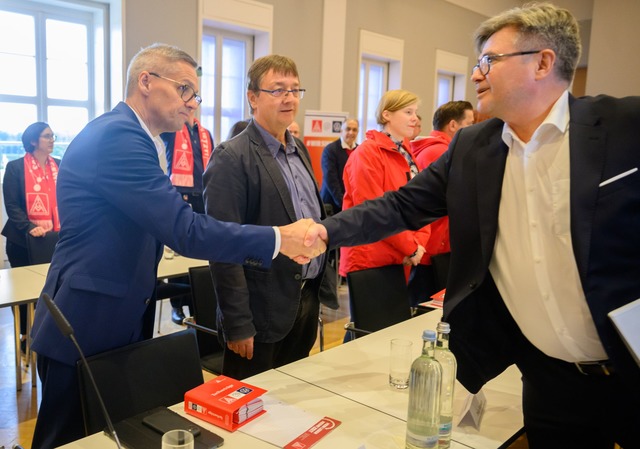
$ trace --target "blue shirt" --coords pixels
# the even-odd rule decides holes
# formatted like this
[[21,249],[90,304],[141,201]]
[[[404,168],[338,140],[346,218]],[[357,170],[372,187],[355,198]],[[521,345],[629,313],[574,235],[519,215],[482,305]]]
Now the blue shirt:
[[[316,185],[315,180],[308,171],[301,158],[295,140],[288,130],[284,133],[287,142],[286,147],[263,128],[254,120],[254,122],[270,152],[278,164],[286,184],[290,193],[297,219],[310,218],[317,222],[321,221],[321,205],[316,193]],[[324,256],[313,259],[309,264],[303,265],[303,279],[313,279],[320,273]]]

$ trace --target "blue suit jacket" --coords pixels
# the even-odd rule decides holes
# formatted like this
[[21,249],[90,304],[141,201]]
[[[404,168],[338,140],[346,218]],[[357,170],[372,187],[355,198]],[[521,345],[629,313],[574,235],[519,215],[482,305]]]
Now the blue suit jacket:
[[[496,239],[501,190],[508,149],[501,138],[503,122],[496,118],[459,131],[445,154],[401,189],[325,220],[331,246],[346,246],[374,241],[406,229],[418,229],[444,215],[450,215],[451,262],[445,304],[445,318],[452,325],[451,346],[459,361],[458,379],[472,392],[478,391],[483,384],[515,362],[516,355],[510,346],[510,333],[519,331],[512,319],[509,325],[498,328],[494,314],[504,321],[505,306],[497,307],[487,299],[496,290],[488,268]],[[632,382],[640,382],[640,372],[607,316],[608,312],[640,297],[640,123],[640,96],[617,99],[607,96],[576,98],[570,97],[570,216],[572,245],[586,299],[605,350],[618,370]],[[601,187],[602,182],[624,173],[629,174]]]
[[[121,102],[111,111],[90,122],[71,143],[60,166],[57,189],[61,226],[60,239],[49,270],[44,291],[53,298],[73,327],[78,341],[87,356],[125,345],[143,339],[143,318],[152,316],[155,309],[154,292],[163,243],[185,256],[257,266],[270,266],[275,244],[274,230],[268,227],[245,226],[217,221],[207,216],[193,213],[188,204],[184,202],[160,167],[156,149],[152,140],[143,129],[131,108]],[[32,346],[37,353],[72,365],[79,357],[71,342],[62,336],[46,307],[41,306],[36,309]]]
[[342,204],[345,191],[343,176],[343,172],[349,156],[342,146],[342,141],[339,137],[337,140],[327,145],[323,150],[321,158],[321,164],[323,175],[322,185],[320,193],[324,203],[331,204],[335,213],[342,211]]

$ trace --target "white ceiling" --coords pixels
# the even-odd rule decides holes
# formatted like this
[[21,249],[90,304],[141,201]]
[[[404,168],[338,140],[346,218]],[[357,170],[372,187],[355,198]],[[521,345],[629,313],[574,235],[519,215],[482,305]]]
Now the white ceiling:
[[[496,15],[501,12],[508,9],[525,4],[528,1],[508,0],[445,0],[451,3],[489,17]],[[589,20],[592,18],[593,4],[593,0],[551,0],[556,5],[568,9],[575,16],[577,20]]]

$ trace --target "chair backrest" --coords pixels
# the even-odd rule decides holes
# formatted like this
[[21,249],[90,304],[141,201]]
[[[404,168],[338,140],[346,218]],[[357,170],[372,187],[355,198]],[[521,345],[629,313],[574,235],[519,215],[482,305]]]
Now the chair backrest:
[[411,318],[411,313],[404,267],[400,265],[391,265],[351,272],[347,274],[347,279],[351,310],[351,318],[356,328],[373,332]]
[[51,263],[52,256],[59,238],[59,233],[55,231],[50,231],[41,237],[34,237],[27,233],[27,248],[30,265],[47,263]]
[[[103,400],[113,422],[119,421],[158,406],[169,406],[184,400],[184,393],[204,382],[195,333],[193,330],[185,330],[132,344],[87,358],[90,367]],[[98,400],[84,366],[80,360],[78,367],[83,416],[87,435],[100,431],[106,426]]]
[[[209,266],[204,266],[200,267],[190,267],[189,274],[193,304],[192,305],[195,322],[199,325],[213,330],[217,330],[217,298]],[[197,336],[202,366],[207,370],[217,374],[221,374],[222,368],[223,349],[220,344],[217,336],[204,332],[198,332]]]

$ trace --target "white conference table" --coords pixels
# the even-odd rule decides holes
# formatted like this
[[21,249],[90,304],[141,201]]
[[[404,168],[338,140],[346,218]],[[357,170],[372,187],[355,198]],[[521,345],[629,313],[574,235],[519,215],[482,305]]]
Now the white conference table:
[[[324,416],[339,420],[343,423],[315,445],[314,449],[352,448],[357,449],[403,449],[405,445],[407,392],[394,390],[388,386],[388,355],[390,338],[409,338],[414,341],[415,356],[419,354],[421,346],[420,336],[424,328],[433,328],[440,319],[441,311],[434,311],[283,367],[253,376],[246,382],[268,390],[264,396],[266,413],[232,433],[185,414],[182,403],[171,408],[200,425],[222,436],[225,440],[224,447],[253,448],[258,449],[280,447]],[[522,428],[522,415],[520,403],[520,381],[517,369],[510,369],[484,387],[487,405],[479,430],[470,425],[460,426],[454,429],[451,447],[455,449],[500,447]],[[93,449],[114,446],[104,434],[96,434],[64,446],[68,449]],[[460,400],[464,392],[458,384],[456,400]]]
[[[40,295],[46,277],[25,267],[0,269],[0,307],[12,307],[14,318],[14,329],[16,380],[16,385],[19,392],[22,388],[22,362],[20,352],[20,305],[27,305],[27,337],[29,340],[30,327],[33,317],[33,307],[35,302]],[[32,385],[35,385],[35,369],[32,369]],[[30,347],[30,341],[27,341],[27,346]],[[32,355],[31,363],[35,362]]]
[[[412,340],[414,356],[418,358],[422,347],[421,335],[424,329],[435,329],[442,316],[442,310],[435,310],[411,319],[277,369],[285,373],[367,406],[405,421],[407,417],[408,390],[396,390],[388,386],[388,377],[390,340],[396,337]],[[521,376],[518,369],[514,365],[483,387],[483,392],[488,400],[479,430],[472,425],[463,425],[454,427],[452,439],[469,447],[485,449],[497,448],[520,432],[523,427],[523,419],[521,403]],[[456,411],[462,408],[465,397],[470,394],[456,381],[455,401]]]
[[[22,362],[20,354],[20,316],[19,305],[27,304],[27,347],[30,347],[30,329],[33,319],[33,313],[34,305],[40,296],[44,286],[50,263],[36,265],[14,268],[0,269],[0,307],[12,307],[14,314],[14,330],[16,377],[16,385],[19,392],[22,388]],[[158,279],[164,279],[188,274],[189,268],[208,265],[208,261],[180,256],[176,256],[172,259],[161,258],[158,269]],[[36,386],[36,370],[32,368],[32,387]],[[36,359],[31,351],[31,363]]]
[[169,278],[188,274],[190,268],[204,266],[208,266],[209,262],[206,260],[194,259],[183,256],[174,256],[174,259],[167,259],[163,257],[159,263],[157,277],[158,279]]
[[[208,265],[208,261],[206,260],[194,259],[182,256],[176,256],[171,259],[162,258],[159,263],[157,277],[160,279],[183,275],[188,273],[189,268]],[[46,277],[50,264],[46,263],[47,264],[32,265],[23,268],[34,272]]]
[[[309,428],[321,418],[328,417],[341,421],[341,424],[313,446],[314,449],[334,449],[338,448],[369,449],[405,449],[406,424],[403,420],[331,392],[276,370],[269,370],[245,380],[249,383],[269,390],[264,396],[266,413],[234,432],[230,432],[207,423],[184,413],[182,404],[176,404],[172,409],[203,427],[225,438],[224,448],[261,449],[281,447]],[[61,447],[67,449],[96,449],[116,446],[104,433],[98,433]],[[467,447],[456,442],[452,442],[451,449],[464,449]]]

